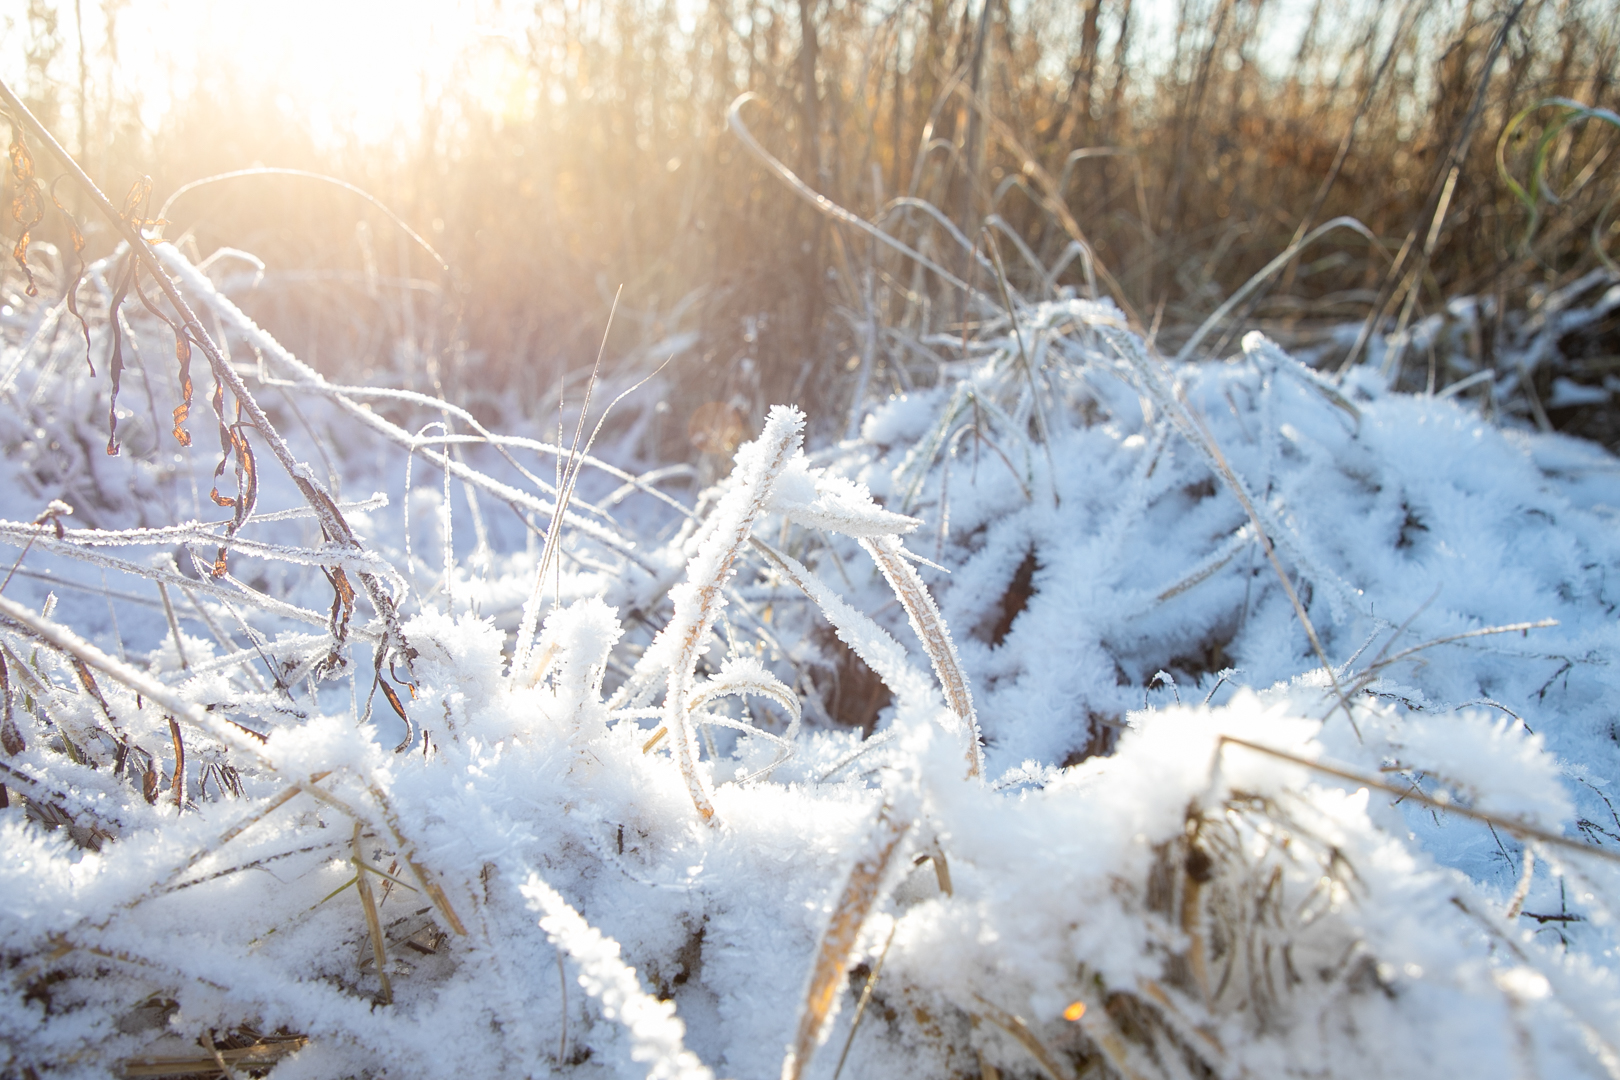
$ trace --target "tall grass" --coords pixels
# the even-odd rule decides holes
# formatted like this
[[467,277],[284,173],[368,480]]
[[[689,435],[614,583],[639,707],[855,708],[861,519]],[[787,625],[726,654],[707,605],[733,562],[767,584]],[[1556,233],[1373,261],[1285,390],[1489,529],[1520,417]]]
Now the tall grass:
[[[1009,258],[1008,275],[1023,287],[1099,284],[1162,342],[1179,343],[1248,278],[1317,223],[1346,214],[1366,223],[1377,242],[1342,233],[1314,246],[1233,312],[1222,332],[1265,319],[1274,334],[1318,320],[1413,319],[1459,293],[1497,296],[1497,315],[1599,263],[1593,244],[1615,244],[1599,217],[1615,193],[1615,131],[1600,123],[1569,127],[1546,153],[1548,200],[1536,229],[1494,160],[1498,137],[1522,108],[1552,96],[1613,108],[1620,8],[1612,0],[1410,1],[1347,7],[1313,0],[1294,35],[1275,31],[1280,9],[1247,0],[1179,0],[1170,27],[1137,4],[932,0],[907,5],[725,0],[682,14],[652,0],[602,0],[536,8],[524,41],[486,44],[462,61],[468,75],[500,65],[515,82],[497,114],[463,80],[422,105],[422,124],[387,147],[322,142],[233,84],[229,56],[199,61],[209,91],[176,105],[157,132],[142,131],[125,74],[143,58],[115,54],[122,4],[83,4],[85,20],[107,22],[109,48],[81,56],[69,12],[35,0],[9,31],[27,51],[29,104],[47,123],[76,136],[93,177],[110,191],[150,173],[160,196],[194,179],[259,163],[329,172],[364,187],[427,236],[454,269],[447,275],[350,193],[284,177],[236,179],[189,193],[172,208],[171,237],[190,230],[203,253],[225,244],[258,252],[271,269],[251,312],[289,331],[289,346],[345,378],[396,368],[409,385],[494,409],[501,399],[540,403],[554,393],[559,358],[586,356],[617,284],[626,286],[612,348],[619,357],[696,331],[677,363],[686,374],[666,450],[684,443],[686,413],[703,399],[732,400],[756,416],[770,400],[818,403],[883,346],[870,340],[879,324],[941,331],[963,320],[961,294],[937,275],[902,280],[872,261],[867,239],[814,213],[756,165],[724,126],[727,106],[745,90],[760,95],[744,116],[766,147],[817,192],[864,217],[922,215],[891,200],[914,195],[935,207],[972,241],[986,225],[1034,258]],[[1553,114],[1530,115],[1503,147],[1503,167],[1522,181]],[[936,228],[923,242],[952,272],[971,277],[974,261]],[[1032,265],[1064,267],[1048,283]]]

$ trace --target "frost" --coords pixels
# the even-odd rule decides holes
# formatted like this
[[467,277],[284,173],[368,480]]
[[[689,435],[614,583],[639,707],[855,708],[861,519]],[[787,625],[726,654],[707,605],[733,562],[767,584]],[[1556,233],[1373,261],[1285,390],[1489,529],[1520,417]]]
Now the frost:
[[[941,385],[886,402],[851,439],[805,454],[806,416],[779,406],[722,481],[688,501],[681,469],[613,467],[537,436],[493,436],[472,415],[407,390],[332,387],[268,336],[174,250],[164,262],[332,435],[350,488],[380,495],[336,508],[364,521],[369,550],[333,543],[300,493],[315,470],[263,476],[261,512],[230,538],[230,572],[208,574],[221,534],[161,463],[119,459],[118,484],[147,503],[77,503],[73,530],[34,515],[59,495],[9,457],[0,487],[17,506],[0,539],[26,558],[0,600],[0,897],[0,1073],[48,1076],[218,1071],[207,1041],[246,1052],[273,1077],[802,1077],[855,1076],[1256,1077],[1605,1076],[1620,1057],[1620,982],[1614,965],[1620,775],[1611,704],[1620,688],[1618,472],[1597,447],[1492,425],[1456,399],[1396,394],[1369,370],[1332,380],[1256,334],[1227,363],[1168,365],[1108,305],[1074,300],[982,310],[978,337],[934,343],[954,358]],[[58,379],[48,354],[16,369],[19,394],[90,394]],[[173,552],[188,569],[118,557],[135,545]],[[398,611],[348,578],[389,574]],[[548,483],[558,458],[584,471]]]

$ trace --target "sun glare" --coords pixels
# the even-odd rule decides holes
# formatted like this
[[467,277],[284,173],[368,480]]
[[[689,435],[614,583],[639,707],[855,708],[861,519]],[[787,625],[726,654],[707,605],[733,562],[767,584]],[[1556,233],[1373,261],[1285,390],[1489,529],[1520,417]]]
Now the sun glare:
[[283,0],[274,4],[201,0],[139,0],[120,16],[120,51],[141,89],[149,123],[157,122],[177,98],[209,91],[227,77],[241,93],[266,96],[290,122],[306,124],[318,143],[338,138],[372,144],[413,128],[423,103],[436,97],[450,81],[477,73],[464,70],[483,42],[504,38],[507,32],[482,20],[473,3],[453,1]]

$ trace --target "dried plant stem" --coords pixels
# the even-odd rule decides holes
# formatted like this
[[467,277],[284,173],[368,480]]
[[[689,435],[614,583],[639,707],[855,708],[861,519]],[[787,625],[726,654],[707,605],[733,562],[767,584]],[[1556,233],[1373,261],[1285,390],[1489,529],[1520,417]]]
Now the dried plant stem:
[[[1024,1019],[997,1006],[975,992],[974,997],[978,1003],[983,1016],[1011,1036],[1028,1051],[1050,1080],[1074,1080],[1073,1071],[1061,1063],[1057,1055],[1038,1038]],[[1134,1074],[1127,1070],[1120,1070],[1129,1078],[1134,1078]]]
[[1517,919],[1528,896],[1533,880],[1535,868],[1535,855],[1533,847],[1527,844],[1523,849],[1521,876],[1503,917],[1510,922]]
[[204,1030],[199,1037],[204,1048],[210,1052],[219,1069],[228,1080],[240,1080],[239,1075],[215,1045],[211,1032]]
[[899,925],[897,920],[891,928],[884,945],[865,983],[852,1020],[849,1032],[842,1049],[833,1076],[833,1080],[838,1080],[871,999]]
[[215,1050],[210,1057],[182,1058],[131,1058],[121,1064],[118,1074],[130,1078],[161,1077],[181,1075],[204,1075],[221,1072],[222,1065],[261,1070],[267,1069],[283,1058],[302,1048],[308,1041],[302,1036],[271,1042],[261,1042],[251,1046],[233,1049]]
[[761,145],[748,129],[741,117],[741,107],[750,101],[759,100],[759,95],[749,91],[736,98],[727,110],[728,125],[749,150],[796,195],[807,202],[819,212],[835,220],[856,228],[929,270],[948,283],[969,293],[978,293],[970,284],[921,253],[812,189],[790,169]]

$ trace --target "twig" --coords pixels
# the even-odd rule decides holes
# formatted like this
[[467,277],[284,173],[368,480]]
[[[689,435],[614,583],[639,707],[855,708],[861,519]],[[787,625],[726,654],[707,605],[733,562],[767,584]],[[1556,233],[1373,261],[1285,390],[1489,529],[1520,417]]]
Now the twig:
[[1620,852],[1581,843],[1544,829],[1495,814],[1466,807],[1448,800],[1432,798],[1415,789],[1408,791],[1389,784],[1378,778],[1224,734],[1218,739],[1217,756],[1228,744],[1237,746],[1353,783],[1417,802],[1434,809],[1452,812],[1473,820],[1499,827],[1522,839],[1527,838],[1569,850],[1597,856],[1620,864]]

